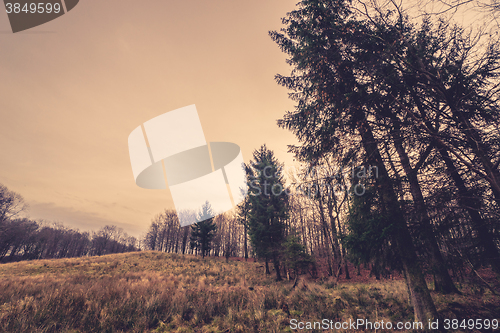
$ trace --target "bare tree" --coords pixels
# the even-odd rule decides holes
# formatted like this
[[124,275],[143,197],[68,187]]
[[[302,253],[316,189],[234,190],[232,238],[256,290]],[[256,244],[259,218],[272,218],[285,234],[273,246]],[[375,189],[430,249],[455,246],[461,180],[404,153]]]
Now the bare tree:
[[15,192],[11,191],[4,185],[0,183],[0,223],[7,219],[11,219],[17,217],[24,211],[29,207],[25,202],[23,197],[19,194]]

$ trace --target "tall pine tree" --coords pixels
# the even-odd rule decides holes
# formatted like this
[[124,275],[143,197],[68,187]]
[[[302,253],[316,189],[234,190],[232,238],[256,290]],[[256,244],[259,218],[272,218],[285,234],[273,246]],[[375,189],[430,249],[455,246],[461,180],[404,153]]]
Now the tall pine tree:
[[250,239],[253,247],[258,257],[265,259],[266,265],[266,273],[269,273],[268,262],[272,261],[275,269],[277,281],[281,280],[280,267],[280,253],[281,245],[285,239],[285,221],[288,216],[288,197],[285,188],[284,180],[282,172],[282,166],[275,157],[273,152],[264,145],[258,150],[254,150],[253,159],[246,167],[249,189],[249,197],[247,219]]
[[378,208],[385,221],[391,221],[390,236],[392,250],[397,254],[405,273],[416,320],[426,322],[438,316],[421,269],[411,235],[395,189],[378,144],[381,132],[372,123],[376,119],[375,108],[386,95],[380,92],[379,86],[373,87],[372,68],[377,68],[384,60],[374,62],[386,46],[378,35],[381,32],[368,21],[359,20],[349,1],[304,0],[298,4],[299,8],[287,15],[283,22],[287,27],[278,32],[271,32],[271,36],[289,57],[288,62],[294,67],[290,76],[277,76],[277,82],[293,91],[290,95],[297,103],[295,112],[289,112],[278,123],[281,127],[289,129],[297,136],[302,145],[291,149],[299,159],[312,162],[325,155],[333,153],[340,148],[339,138],[344,137],[360,143],[364,154],[360,154],[356,164],[375,166],[379,169],[378,176],[375,180],[375,188],[380,204]]

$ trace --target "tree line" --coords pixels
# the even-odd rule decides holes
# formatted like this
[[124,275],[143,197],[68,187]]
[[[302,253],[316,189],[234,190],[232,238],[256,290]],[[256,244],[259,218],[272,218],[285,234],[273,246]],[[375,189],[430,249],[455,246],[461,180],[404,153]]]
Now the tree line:
[[82,232],[65,227],[61,224],[36,221],[19,216],[28,208],[21,195],[10,190],[0,183],[0,262],[24,260],[58,258],[65,258],[120,253],[139,250],[137,238],[129,236],[120,228],[111,225],[105,226],[96,232]]
[[[230,257],[244,257],[248,259],[251,248],[245,247],[244,232],[244,226],[238,222],[237,217],[233,212],[229,212],[215,216],[207,221],[197,223],[192,226],[181,227],[179,221],[176,210],[167,209],[154,217],[143,241],[143,246],[147,249],[172,253],[187,254],[197,254],[213,256]],[[205,205],[205,210],[210,210],[211,208]],[[200,230],[200,225],[206,225]],[[203,241],[204,236],[207,240]]]

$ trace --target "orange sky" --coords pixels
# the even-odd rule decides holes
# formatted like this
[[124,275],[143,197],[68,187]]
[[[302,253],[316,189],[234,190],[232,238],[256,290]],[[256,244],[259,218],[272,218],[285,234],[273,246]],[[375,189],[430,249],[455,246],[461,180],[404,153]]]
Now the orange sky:
[[15,34],[11,32],[6,14],[0,13],[0,183],[23,195],[30,206],[29,217],[63,222],[67,226],[84,230],[96,230],[107,224],[115,224],[130,234],[139,236],[147,230],[153,216],[166,208],[174,208],[168,190],[146,190],[135,185],[129,159],[127,139],[131,131],[144,122],[163,113],[195,103],[207,141],[230,141],[241,146],[245,162],[251,158],[252,151],[264,143],[274,150],[278,158],[290,165],[293,159],[286,151],[286,145],[295,143],[294,135],[276,126],[276,120],[294,108],[285,89],[274,82],[275,73],[289,73],[286,57],[268,35],[268,31],[281,28],[281,17],[294,8],[296,0],[256,0],[250,1],[228,0],[194,1],[155,0],[143,1],[121,0],[81,0],[78,6],[67,14],[46,24]]
[[134,236],[141,236],[149,227],[152,217],[164,209],[174,207],[168,190],[146,190],[135,185],[128,152],[127,139],[132,130],[149,119],[184,106],[196,104],[206,141],[229,141],[241,146],[245,162],[250,159],[253,150],[266,143],[289,168],[292,164],[292,156],[286,153],[287,145],[297,143],[292,133],[276,127],[276,120],[294,107],[285,89],[274,82],[275,73],[289,74],[290,68],[285,62],[286,57],[268,35],[268,31],[282,28],[281,18],[295,8],[296,0],[147,0],[80,0],[79,4],[67,14],[55,20],[23,32],[12,34],[6,13],[0,13],[0,182],[23,195],[30,206],[29,214],[31,218],[62,222],[67,226],[84,230],[96,230],[107,224],[115,224]]

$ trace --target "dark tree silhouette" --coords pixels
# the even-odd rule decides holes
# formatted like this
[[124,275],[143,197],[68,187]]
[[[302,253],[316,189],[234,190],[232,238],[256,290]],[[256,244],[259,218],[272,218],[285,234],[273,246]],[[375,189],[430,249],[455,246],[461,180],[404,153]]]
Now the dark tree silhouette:
[[207,201],[202,207],[197,217],[198,222],[192,225],[191,228],[190,245],[192,249],[195,249],[200,252],[203,258],[208,255],[211,249],[211,243],[217,229],[213,216],[214,216],[210,203]]
[[279,255],[281,244],[285,238],[285,230],[286,226],[285,221],[288,217],[288,211],[289,207],[287,194],[282,173],[282,166],[275,157],[273,152],[264,145],[258,150],[254,150],[253,159],[246,167],[249,189],[247,219],[249,235],[254,249],[258,257],[264,258],[266,262],[266,273],[269,273],[268,261],[272,259],[276,274],[276,280],[281,280]]

